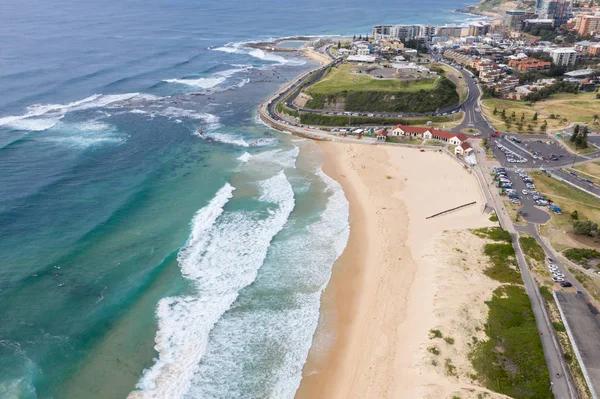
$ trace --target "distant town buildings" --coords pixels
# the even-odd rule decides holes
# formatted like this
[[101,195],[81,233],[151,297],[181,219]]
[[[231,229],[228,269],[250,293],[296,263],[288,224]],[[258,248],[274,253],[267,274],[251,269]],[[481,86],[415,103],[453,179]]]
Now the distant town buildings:
[[573,48],[558,48],[552,50],[550,54],[552,58],[554,64],[560,66],[567,66],[574,65],[577,59],[578,55],[577,51]]
[[542,70],[550,68],[552,62],[543,61],[532,58],[526,58],[528,59],[516,60],[510,60],[507,65],[512,68],[516,69],[520,71],[531,71]]
[[575,29],[579,35],[584,36],[591,35],[596,33],[600,33],[600,14],[593,15],[580,15],[575,18]]

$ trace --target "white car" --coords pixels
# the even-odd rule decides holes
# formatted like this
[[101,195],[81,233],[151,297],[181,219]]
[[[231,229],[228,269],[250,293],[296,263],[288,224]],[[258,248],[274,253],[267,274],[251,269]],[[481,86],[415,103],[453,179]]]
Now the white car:
[[522,192],[523,195],[527,195],[528,193],[529,192],[525,189],[523,189]]
[[553,277],[552,280],[555,282],[561,282],[565,281],[564,278],[557,277]]

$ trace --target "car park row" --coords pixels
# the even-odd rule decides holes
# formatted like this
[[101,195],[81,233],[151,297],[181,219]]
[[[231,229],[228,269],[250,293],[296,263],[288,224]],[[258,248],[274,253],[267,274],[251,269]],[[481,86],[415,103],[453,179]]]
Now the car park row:
[[[521,198],[517,190],[513,189],[513,183],[509,177],[505,168],[500,167],[493,170],[497,177],[498,184],[507,195],[511,203],[519,206],[522,205]],[[552,202],[536,191],[536,187],[533,183],[533,179],[522,170],[516,170],[516,172],[523,181],[526,188],[521,190],[521,195],[526,196],[531,195],[534,204],[538,206],[547,206]]]
[[502,144],[500,142],[496,141],[496,147],[500,150],[505,153],[508,162],[511,163],[523,163],[527,162],[527,159],[518,154]]

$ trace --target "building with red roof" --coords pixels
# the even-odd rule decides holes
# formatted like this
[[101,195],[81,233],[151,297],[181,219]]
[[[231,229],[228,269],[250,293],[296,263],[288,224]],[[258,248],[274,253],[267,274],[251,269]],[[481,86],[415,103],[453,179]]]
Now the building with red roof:
[[460,145],[455,147],[455,152],[454,150],[455,155],[461,155],[465,156],[471,154],[473,150],[473,149],[468,142],[464,142]]
[[469,138],[465,134],[459,133],[458,134],[434,128],[424,127],[410,126],[398,124],[399,125],[394,126],[390,134],[392,136],[403,136],[420,138],[429,140],[430,139],[438,140],[450,143],[448,144],[459,146]]

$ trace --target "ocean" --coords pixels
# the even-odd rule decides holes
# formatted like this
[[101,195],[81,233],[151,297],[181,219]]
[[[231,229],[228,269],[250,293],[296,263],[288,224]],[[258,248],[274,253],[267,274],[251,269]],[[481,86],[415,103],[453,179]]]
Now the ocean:
[[333,264],[345,247],[349,233],[349,206],[339,185],[321,171],[319,151],[313,142],[269,129],[257,119],[257,105],[282,84],[317,64],[296,54],[275,54],[242,47],[244,42],[299,35],[367,34],[374,23],[451,23],[463,21],[470,16],[451,12],[468,2],[433,0],[417,5],[409,0],[364,2],[331,0],[233,2],[105,0],[82,2],[25,0],[4,3],[0,10],[0,285],[0,398],[294,398],[318,321],[321,293],[329,279]]

